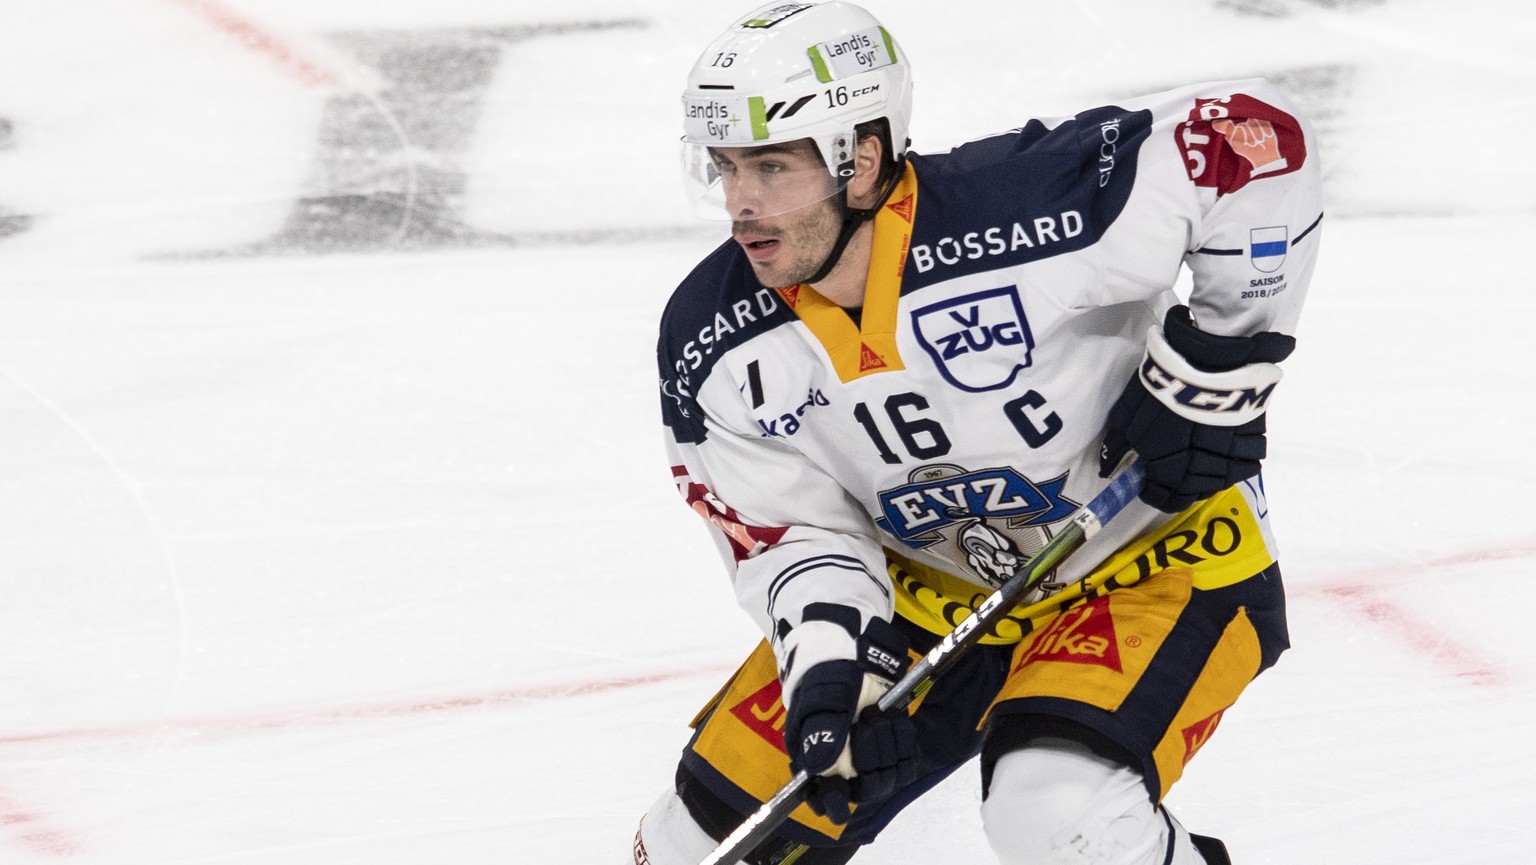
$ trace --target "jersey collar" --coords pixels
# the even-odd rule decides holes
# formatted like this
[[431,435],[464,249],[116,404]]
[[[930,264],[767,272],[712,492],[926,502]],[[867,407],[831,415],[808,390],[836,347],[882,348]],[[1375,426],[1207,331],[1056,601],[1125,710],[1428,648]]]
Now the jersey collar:
[[914,169],[908,162],[896,187],[874,218],[874,231],[860,326],[856,325],[845,310],[828,300],[807,283],[777,290],[780,295],[822,346],[842,382],[846,383],[866,375],[904,369],[896,344],[897,314],[901,282],[908,254],[917,202],[917,183]]

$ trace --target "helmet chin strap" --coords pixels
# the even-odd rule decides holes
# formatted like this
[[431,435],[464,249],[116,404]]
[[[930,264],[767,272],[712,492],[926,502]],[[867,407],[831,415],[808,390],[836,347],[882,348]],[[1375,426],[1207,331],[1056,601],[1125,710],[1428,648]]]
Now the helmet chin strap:
[[812,276],[804,281],[808,284],[815,284],[825,279],[836,266],[854,234],[865,221],[871,220],[888,199],[898,184],[902,173],[898,169],[887,183],[873,206],[866,209],[853,208],[849,206],[846,186],[839,192],[838,203],[843,215],[841,228],[835,243],[824,262]]

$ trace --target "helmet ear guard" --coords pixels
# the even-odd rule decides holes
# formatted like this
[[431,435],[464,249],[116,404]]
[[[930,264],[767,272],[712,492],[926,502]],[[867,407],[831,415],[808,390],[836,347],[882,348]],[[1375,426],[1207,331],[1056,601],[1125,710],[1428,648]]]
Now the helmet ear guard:
[[860,133],[872,121],[883,120],[886,168],[900,164],[911,113],[911,79],[906,57],[892,37],[868,12],[852,3],[771,3],[737,21],[707,47],[691,69],[682,98],[684,118],[683,162],[690,193],[700,215],[730,218],[723,206],[720,172],[709,166],[717,149],[761,147],[809,139],[834,185],[824,193],[797,205],[805,206],[838,194],[855,175],[855,156]]

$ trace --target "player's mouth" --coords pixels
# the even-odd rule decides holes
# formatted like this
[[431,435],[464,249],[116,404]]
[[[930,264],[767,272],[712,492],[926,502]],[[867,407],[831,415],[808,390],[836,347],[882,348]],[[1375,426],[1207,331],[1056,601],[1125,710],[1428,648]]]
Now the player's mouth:
[[736,235],[735,239],[742,247],[752,261],[766,261],[772,259],[776,254],[781,244],[779,239],[765,235],[745,233]]

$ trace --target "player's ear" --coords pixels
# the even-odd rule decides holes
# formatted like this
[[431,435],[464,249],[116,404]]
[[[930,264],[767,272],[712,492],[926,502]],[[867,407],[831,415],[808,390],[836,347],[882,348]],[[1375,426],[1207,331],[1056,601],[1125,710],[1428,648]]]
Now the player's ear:
[[848,198],[850,206],[862,209],[874,206],[879,183],[880,170],[884,161],[884,152],[883,141],[879,135],[865,135],[859,139],[854,152],[855,174],[848,186]]

